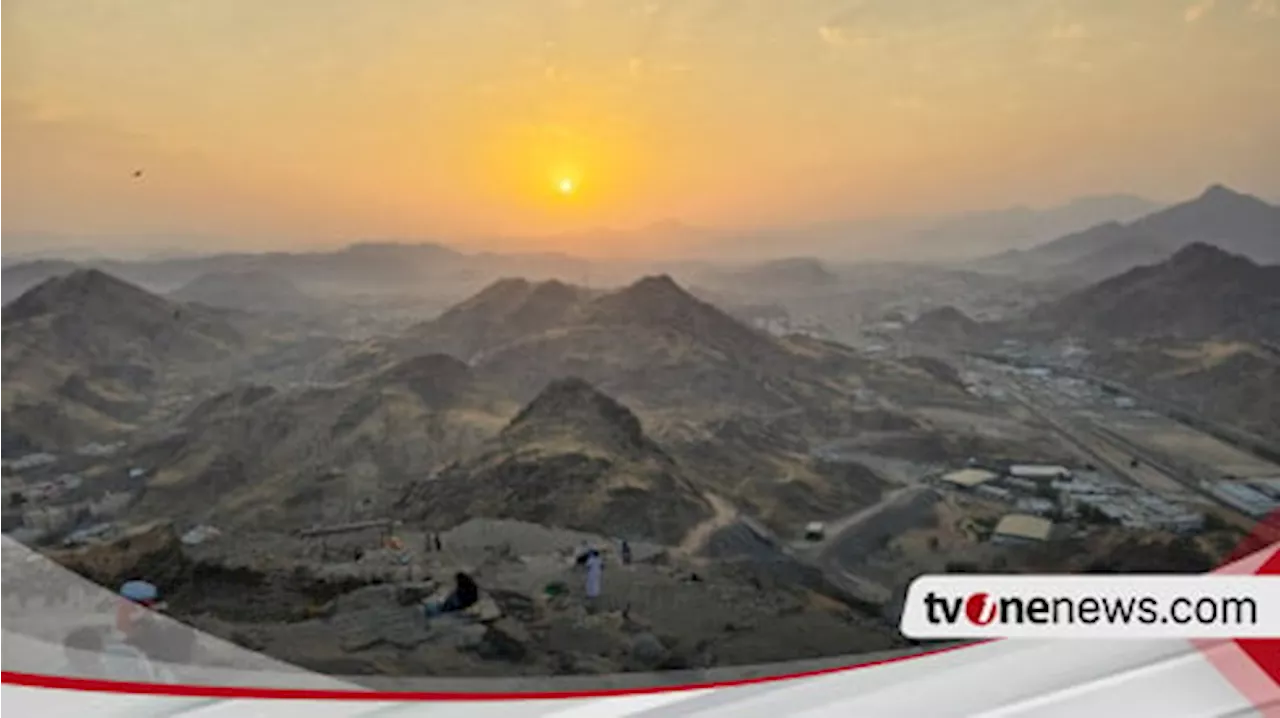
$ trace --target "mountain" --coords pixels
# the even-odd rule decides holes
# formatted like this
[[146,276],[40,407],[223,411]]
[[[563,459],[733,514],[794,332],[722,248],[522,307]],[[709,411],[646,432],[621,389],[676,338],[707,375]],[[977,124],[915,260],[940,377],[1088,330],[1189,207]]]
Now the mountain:
[[434,350],[469,359],[478,352],[489,350],[522,337],[546,331],[568,320],[593,293],[588,290],[553,280],[535,283],[522,278],[506,278],[493,283],[474,296],[452,307],[435,320],[421,323],[409,329],[407,335],[417,341],[430,345]]
[[822,261],[812,258],[787,258],[760,263],[740,270],[725,272],[718,272],[713,281],[731,286],[750,286],[753,292],[765,292],[781,290],[809,290],[830,286],[839,282],[840,277],[829,269]]
[[243,342],[243,337],[224,315],[210,309],[172,302],[98,270],[87,269],[48,279],[3,307],[3,317],[6,381],[12,371],[24,379],[36,374],[57,373],[63,365],[120,364],[147,366],[176,362],[201,362],[231,353]]
[[1280,266],[1260,266],[1249,259],[1201,242],[1188,245],[1162,263],[1139,267],[1037,308],[1029,315],[1032,324],[1052,327],[1053,331],[1091,336],[1129,338],[1141,336],[1274,338],[1280,336]]
[[317,301],[300,290],[293,282],[277,274],[260,270],[213,272],[202,275],[170,294],[170,298],[179,301],[233,309],[282,313],[293,313],[302,312],[315,307]]
[[685,291],[668,276],[656,274],[614,291],[600,292],[554,282],[533,283],[509,278],[495,283],[431,321],[413,327],[402,336],[376,341],[353,355],[343,377],[382,366],[398,357],[425,352],[446,352],[465,359],[480,373],[526,401],[557,376],[579,376],[636,407],[677,406],[696,397],[701,410],[725,405],[779,409],[795,404],[786,387],[795,371],[812,360]]
[[96,270],[78,270],[46,280],[3,307],[3,383],[7,433],[16,432],[35,444],[63,443],[97,433],[118,434],[148,409],[152,392],[175,367],[193,369],[230,356],[244,346],[244,336],[225,317],[210,309],[172,302]]
[[1239,193],[1220,185],[1213,185],[1196,198],[1148,215],[1130,223],[1109,222],[1081,232],[1070,234],[1030,250],[994,258],[990,264],[1009,268],[1051,270],[1055,272],[1104,276],[1121,272],[1137,264],[1148,264],[1165,258],[1183,246],[1193,243],[1211,244],[1231,253],[1240,254],[1262,263],[1280,263],[1280,208],[1255,197]]
[[914,337],[922,339],[947,342],[961,342],[981,336],[983,329],[982,324],[972,319],[955,307],[949,305],[925,311],[907,327],[908,333]]
[[200,402],[168,434],[129,454],[129,464],[153,467],[155,472],[136,510],[146,518],[174,516],[235,526],[291,526],[372,516],[414,478],[431,472],[493,435],[516,407],[493,396],[465,364],[450,356],[431,355],[414,357],[344,385],[284,391],[262,386],[241,386]]
[[398,504],[405,519],[424,522],[432,530],[445,530],[475,517],[505,518],[671,545],[679,542],[693,526],[712,515],[710,507],[672,458],[646,436],[636,415],[580,378],[554,380],[475,456],[450,466],[433,478],[414,484]]

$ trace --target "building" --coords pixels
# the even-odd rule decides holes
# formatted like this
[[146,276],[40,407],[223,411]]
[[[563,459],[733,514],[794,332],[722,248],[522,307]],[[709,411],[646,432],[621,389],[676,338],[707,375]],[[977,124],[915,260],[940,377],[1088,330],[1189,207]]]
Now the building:
[[974,492],[984,497],[1000,501],[1009,501],[1012,497],[1012,493],[1007,489],[988,484],[984,484],[977,487]]
[[1263,517],[1280,507],[1280,502],[1242,482],[1228,481],[1207,482],[1206,487],[1211,494],[1228,505],[1252,517]]
[[1055,511],[1056,507],[1054,502],[1044,498],[1039,498],[1030,497],[1019,499],[1016,504],[1016,508],[1020,511],[1027,514],[1042,516],[1049,515]]
[[1010,514],[1003,517],[995,528],[991,539],[993,543],[1008,545],[1021,545],[1042,543],[1050,539],[1054,523],[1044,518],[1022,514]]
[[8,467],[15,471],[21,471],[51,464],[57,462],[57,457],[51,454],[45,453],[35,453],[26,455],[18,459],[8,462]]
[[1014,477],[1007,477],[1003,483],[1007,486],[1027,491],[1037,491],[1040,485],[1034,481],[1026,479]]
[[967,468],[947,473],[940,478],[943,483],[961,489],[974,489],[983,484],[993,481],[999,477],[996,473],[981,469],[973,468]]
[[1067,480],[1072,476],[1070,469],[1056,465],[1019,464],[1008,467],[1008,473],[1011,477],[1038,481]]
[[1248,481],[1250,487],[1274,499],[1280,500],[1280,478],[1255,478]]

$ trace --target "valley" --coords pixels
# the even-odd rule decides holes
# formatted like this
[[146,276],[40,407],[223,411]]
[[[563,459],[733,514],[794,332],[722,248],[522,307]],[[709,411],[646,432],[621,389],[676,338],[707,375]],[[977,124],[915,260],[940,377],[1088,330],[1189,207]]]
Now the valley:
[[[458,255],[427,247],[373,246],[326,255],[250,255],[85,267],[59,263],[5,268],[26,287],[4,306],[4,530],[7,537],[104,587],[143,575],[163,588],[174,618],[250,650],[322,673],[365,677],[595,675],[661,670],[702,670],[914,649],[895,628],[906,585],[923,573],[973,571],[1207,570],[1280,505],[1277,435],[1277,267],[1194,241],[1089,283],[1078,275],[1011,277],[999,265],[844,265],[804,259],[656,274],[613,268],[614,284],[576,284],[581,264]],[[476,579],[482,599],[459,615],[427,616],[460,571]],[[1142,227],[1237,207],[1253,218],[1256,205],[1213,191]],[[590,546],[607,564],[600,596],[587,596],[579,558]],[[1052,256],[1086,257],[1057,243]],[[1257,251],[1256,230],[1240,241]]]

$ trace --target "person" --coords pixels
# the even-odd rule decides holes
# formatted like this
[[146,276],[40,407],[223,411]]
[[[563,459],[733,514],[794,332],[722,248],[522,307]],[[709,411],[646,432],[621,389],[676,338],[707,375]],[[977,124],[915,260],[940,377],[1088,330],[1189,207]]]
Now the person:
[[632,553],[630,545],[628,541],[624,539],[621,543],[621,560],[624,565],[630,565],[632,561]]
[[426,604],[426,612],[428,617],[453,612],[466,610],[478,602],[479,598],[479,588],[473,578],[466,573],[460,571],[455,574],[455,587],[441,604]]
[[593,600],[599,597],[601,591],[603,564],[603,559],[598,551],[592,550],[588,556],[586,563],[587,572],[586,577],[586,592],[587,598]]
[[121,666],[132,662],[138,669],[133,679],[149,682],[174,682],[173,674],[152,662],[155,660],[183,661],[193,649],[194,634],[184,628],[180,637],[177,631],[169,631],[155,619],[152,611],[162,610],[165,605],[160,599],[158,587],[146,581],[132,580],[122,585],[118,593],[124,600],[118,605],[115,630],[107,635],[105,655],[122,659]]

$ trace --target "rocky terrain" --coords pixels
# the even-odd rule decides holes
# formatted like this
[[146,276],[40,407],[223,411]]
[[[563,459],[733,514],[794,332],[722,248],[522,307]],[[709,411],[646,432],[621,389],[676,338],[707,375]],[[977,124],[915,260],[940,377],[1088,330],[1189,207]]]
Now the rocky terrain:
[[[425,551],[410,533],[406,553],[370,550],[354,562],[347,557],[305,558],[308,548],[301,540],[258,536],[225,536],[194,546],[183,546],[170,526],[155,523],[103,544],[49,555],[64,565],[106,586],[118,584],[124,577],[143,574],[154,578],[168,598],[170,615],[243,646],[303,667],[338,675],[500,676],[609,673],[756,664],[903,647],[904,643],[877,615],[847,600],[813,572],[779,554],[772,563],[707,563],[640,542],[633,545],[635,562],[622,566],[611,539],[520,522],[472,520],[442,534],[444,552]],[[449,589],[455,570],[469,570],[481,587],[481,602],[465,613],[425,620],[420,603]],[[581,569],[574,566],[574,553],[587,543],[602,548],[608,557],[603,593],[595,603],[583,599]]]
[[1029,317],[1032,325],[1049,325],[1053,331],[1075,336],[1126,339],[1143,337],[1269,339],[1280,337],[1280,265],[1260,266],[1245,257],[1228,253],[1208,244],[1196,243],[1185,246],[1164,262],[1136,268],[1034,310]]
[[645,434],[638,419],[629,410],[577,378],[554,381],[475,456],[449,466],[438,475],[414,485],[399,504],[406,517],[435,530],[450,528],[468,517],[517,518],[545,525],[616,535],[668,545],[677,545],[697,523],[708,518],[712,512],[696,486],[677,463]]

